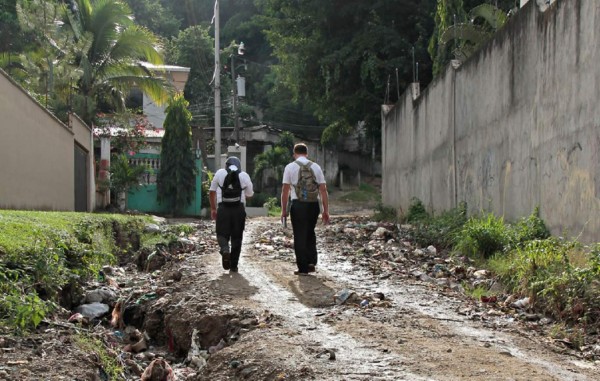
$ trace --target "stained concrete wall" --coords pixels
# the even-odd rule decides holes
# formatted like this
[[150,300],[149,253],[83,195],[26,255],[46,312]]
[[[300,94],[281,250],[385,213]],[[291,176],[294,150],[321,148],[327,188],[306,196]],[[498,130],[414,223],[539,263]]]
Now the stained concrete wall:
[[[64,124],[31,97],[1,69],[0,72],[0,208],[16,209],[63,210],[75,210],[74,144],[78,144],[88,152],[92,152],[92,133],[89,127],[74,115],[71,119],[72,128]],[[93,179],[90,175],[88,187],[88,210],[92,210],[93,202]],[[93,169],[91,160],[89,166]]]
[[0,208],[23,209],[74,210],[74,133],[29,96],[24,90],[10,79],[6,73],[0,71],[0,158]]
[[414,102],[408,91],[392,110],[384,113],[382,130],[383,152],[383,202],[406,213],[412,197],[420,198],[431,210],[442,211],[466,201],[470,212],[493,211],[510,221],[529,214],[536,206],[540,206],[541,215],[554,234],[580,235],[583,241],[600,241],[600,109],[597,105],[600,95],[600,1],[571,0],[556,2],[542,13],[533,1],[526,4],[490,42],[456,70],[450,66]]

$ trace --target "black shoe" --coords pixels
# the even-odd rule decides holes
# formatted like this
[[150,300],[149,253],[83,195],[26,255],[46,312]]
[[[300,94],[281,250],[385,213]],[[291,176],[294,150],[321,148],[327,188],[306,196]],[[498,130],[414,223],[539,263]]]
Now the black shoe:
[[316,266],[312,264],[309,264],[308,267],[308,273],[311,273],[316,272]]
[[236,267],[232,267],[228,270],[231,272],[237,273],[238,272],[238,268]]
[[222,265],[225,270],[229,270],[230,268],[230,253],[228,252],[223,252],[221,253],[222,259]]

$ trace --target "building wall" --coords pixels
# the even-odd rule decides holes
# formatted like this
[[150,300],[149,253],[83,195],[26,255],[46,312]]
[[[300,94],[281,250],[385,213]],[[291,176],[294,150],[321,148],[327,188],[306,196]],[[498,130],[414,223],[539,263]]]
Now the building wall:
[[414,102],[408,91],[392,110],[384,114],[382,130],[383,152],[383,202],[405,213],[413,196],[419,198],[432,210],[445,210],[466,201],[470,212],[492,211],[511,220],[530,214],[536,206],[553,233],[578,236],[585,241],[600,241],[600,127],[600,109],[596,106],[600,95],[599,45],[600,41],[600,2],[573,0],[552,3],[543,13],[533,1],[526,4],[497,36],[456,70],[450,66]]
[[1,159],[0,172],[0,208],[58,210],[74,210],[74,133],[29,96],[24,90],[9,78],[7,74],[0,70],[0,155]]

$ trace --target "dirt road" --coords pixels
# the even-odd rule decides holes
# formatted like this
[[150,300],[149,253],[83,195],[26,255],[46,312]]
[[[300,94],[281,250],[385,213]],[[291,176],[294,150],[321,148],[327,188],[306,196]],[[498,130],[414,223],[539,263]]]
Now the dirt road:
[[[519,316],[531,316],[474,301],[463,294],[456,282],[424,276],[433,263],[450,268],[450,258],[407,246],[392,224],[374,223],[369,217],[339,214],[354,208],[336,208],[329,226],[318,225],[319,262],[316,275],[296,277],[291,228],[282,228],[278,218],[253,218],[248,220],[238,274],[221,269],[212,220],[189,221],[196,229],[190,237],[183,237],[185,249],[163,254],[164,263],[148,271],[148,264],[125,263],[111,270],[112,282],[92,282],[84,286],[88,290],[110,287],[124,303],[121,327],[111,327],[109,313],[83,326],[66,321],[73,312],[65,310],[43,323],[35,333],[22,337],[5,330],[0,332],[0,380],[136,380],[160,358],[170,363],[173,380],[261,380],[582,380],[600,380],[600,363],[582,359],[578,352],[550,339],[547,322],[520,320]],[[131,346],[143,336],[141,348]],[[164,377],[142,379],[162,381]]]
[[[276,379],[356,380],[600,380],[599,365],[551,352],[542,337],[533,337],[520,331],[517,323],[505,325],[501,330],[490,329],[458,313],[465,300],[459,294],[449,293],[425,283],[375,275],[355,265],[340,250],[342,243],[332,235],[326,235],[323,229],[335,229],[336,223],[345,223],[343,218],[334,216],[332,226],[319,228],[320,261],[316,275],[305,277],[295,276],[290,231],[280,227],[275,218],[253,218],[248,222],[239,274],[224,272],[214,255],[202,256],[202,264],[213,279],[211,286],[212,291],[227,298],[234,307],[272,313],[275,324],[243,334],[239,341],[213,355],[197,380],[253,380]],[[372,298],[366,307],[350,303],[339,305],[334,302],[334,295],[345,289],[355,291],[359,296],[357,303],[375,293],[383,293],[385,303]]]

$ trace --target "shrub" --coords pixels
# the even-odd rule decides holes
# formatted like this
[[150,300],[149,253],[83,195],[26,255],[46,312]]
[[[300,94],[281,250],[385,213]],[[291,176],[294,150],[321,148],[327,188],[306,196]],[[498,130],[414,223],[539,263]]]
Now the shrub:
[[271,216],[277,216],[281,215],[281,210],[280,201],[279,199],[275,197],[271,197],[266,201],[264,205],[268,210],[268,215]]
[[210,185],[214,176],[214,173],[207,169],[206,168],[203,172],[203,179],[201,189],[201,206],[204,208],[210,208],[209,193]]
[[384,206],[382,202],[379,202],[376,207],[375,212],[373,218],[373,220],[378,221],[394,221],[394,223],[397,219],[397,214],[395,209],[391,207]]
[[545,239],[549,237],[550,233],[544,222],[539,216],[539,207],[536,207],[530,216],[518,220],[514,225],[514,238],[517,244],[522,244],[528,241],[539,239]]
[[413,223],[430,219],[430,215],[427,211],[422,201],[416,198],[412,198],[407,215],[405,220],[409,223]]
[[416,200],[411,206],[407,215],[407,220],[412,221],[413,229],[410,237],[418,244],[423,247],[432,245],[439,249],[447,249],[451,248],[455,241],[455,237],[462,228],[466,221],[466,203],[461,203],[458,207],[442,212],[439,216],[429,215],[420,201]]
[[505,225],[502,217],[497,217],[490,213],[481,217],[472,217],[468,220],[459,233],[456,239],[455,249],[464,254],[473,257],[481,256],[484,258],[489,258],[495,253],[503,251],[509,242],[511,242],[512,232],[509,227]]

